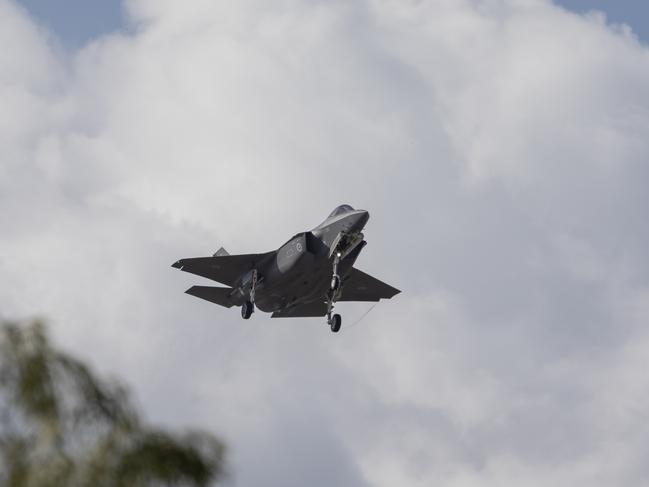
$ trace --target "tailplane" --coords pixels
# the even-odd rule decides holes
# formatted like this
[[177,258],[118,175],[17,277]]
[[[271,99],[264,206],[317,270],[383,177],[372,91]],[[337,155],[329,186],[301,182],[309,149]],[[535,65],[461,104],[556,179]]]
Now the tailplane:
[[189,294],[228,308],[232,307],[234,304],[230,298],[230,294],[233,292],[232,288],[225,288],[205,286],[194,286],[184,292]]

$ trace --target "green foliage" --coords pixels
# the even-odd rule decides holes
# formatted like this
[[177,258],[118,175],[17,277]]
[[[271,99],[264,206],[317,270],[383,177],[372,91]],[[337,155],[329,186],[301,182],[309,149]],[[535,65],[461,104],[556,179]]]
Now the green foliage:
[[198,431],[176,434],[146,425],[130,401],[127,390],[118,383],[99,379],[84,363],[50,346],[43,323],[33,322],[28,324],[0,323],[0,485],[11,487],[79,486],[128,487],[169,485],[178,486],[207,486],[224,475],[224,445],[209,433]]

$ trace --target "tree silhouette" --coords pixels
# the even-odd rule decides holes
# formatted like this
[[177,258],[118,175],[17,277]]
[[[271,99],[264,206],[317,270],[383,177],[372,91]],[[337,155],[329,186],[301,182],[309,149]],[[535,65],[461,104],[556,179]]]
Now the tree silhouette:
[[79,486],[115,487],[128,486],[207,486],[224,475],[224,444],[208,432],[194,431],[178,434],[152,427],[144,422],[130,401],[128,391],[117,382],[100,379],[82,362],[52,347],[41,322],[35,321],[28,323],[1,322],[0,327],[0,485],[12,487]]

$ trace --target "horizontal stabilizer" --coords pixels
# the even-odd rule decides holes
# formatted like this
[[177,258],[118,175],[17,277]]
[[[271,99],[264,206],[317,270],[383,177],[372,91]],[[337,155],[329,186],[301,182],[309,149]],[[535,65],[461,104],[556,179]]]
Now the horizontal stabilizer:
[[336,300],[341,301],[355,301],[376,302],[382,299],[388,299],[401,292],[399,290],[353,267],[343,282],[341,296]]
[[230,299],[230,295],[232,291],[232,288],[226,288],[206,286],[194,286],[185,291],[186,293],[214,303],[228,308],[232,307],[234,303]]

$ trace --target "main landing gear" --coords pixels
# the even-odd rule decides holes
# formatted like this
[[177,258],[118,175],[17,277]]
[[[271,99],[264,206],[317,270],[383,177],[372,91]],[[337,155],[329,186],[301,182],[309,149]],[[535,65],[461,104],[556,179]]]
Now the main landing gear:
[[241,315],[243,319],[249,319],[254,311],[254,304],[250,301],[246,301],[242,304],[241,311]]
[[242,304],[241,313],[243,319],[249,319],[254,311],[255,294],[258,277],[256,268],[252,273],[252,280],[250,294],[250,300],[246,301]]

